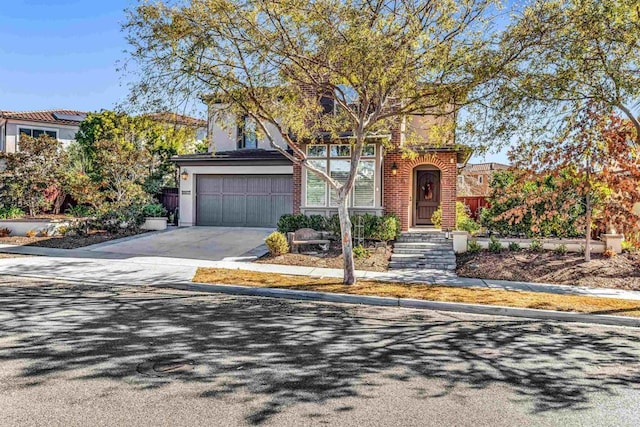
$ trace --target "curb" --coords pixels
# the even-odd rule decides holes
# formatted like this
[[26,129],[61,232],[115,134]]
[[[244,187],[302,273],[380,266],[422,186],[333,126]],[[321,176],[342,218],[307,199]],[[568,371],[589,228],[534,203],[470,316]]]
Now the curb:
[[172,284],[158,285],[158,287],[168,287],[177,289],[203,292],[291,299],[298,300],[394,307],[440,311],[458,312],[474,314],[515,317],[543,320],[548,320],[640,328],[640,318],[568,312],[499,306],[421,300],[401,298],[367,296],[309,291],[301,291],[273,288],[259,288],[236,285],[231,285],[196,283],[184,284]]

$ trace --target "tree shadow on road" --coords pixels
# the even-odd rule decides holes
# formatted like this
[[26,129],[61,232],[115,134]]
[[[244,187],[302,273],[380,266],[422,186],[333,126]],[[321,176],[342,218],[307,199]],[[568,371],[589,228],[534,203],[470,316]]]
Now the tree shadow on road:
[[257,409],[246,416],[249,423],[260,424],[290,406],[305,402],[324,403],[344,397],[363,397],[362,386],[370,386],[370,374],[382,374],[398,382],[419,378],[434,379],[446,384],[438,394],[417,390],[416,397],[431,399],[445,396],[456,387],[483,389],[495,384],[507,386],[523,399],[532,403],[534,412],[587,409],[594,393],[614,393],[637,387],[640,382],[640,341],[634,329],[597,329],[565,324],[480,318],[470,321],[409,310],[295,302],[262,298],[199,296],[185,293],[114,287],[104,288],[76,285],[8,286],[0,285],[0,361],[27,361],[22,376],[31,384],[47,383],[50,374],[69,373],[81,378],[100,378],[120,380],[145,388],[162,387],[173,381],[199,382],[208,388],[200,397],[216,399],[242,392],[256,402]]

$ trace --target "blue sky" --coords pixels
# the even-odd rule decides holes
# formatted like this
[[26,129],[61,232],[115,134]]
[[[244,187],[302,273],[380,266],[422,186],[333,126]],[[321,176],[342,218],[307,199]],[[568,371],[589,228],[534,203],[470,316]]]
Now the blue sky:
[[111,108],[126,96],[126,87],[120,85],[120,76],[116,71],[117,61],[123,57],[122,51],[127,46],[119,27],[124,19],[123,10],[132,3],[128,0],[10,0],[0,7],[0,90],[0,109],[17,111],[62,108],[90,111]]
[[[27,111],[59,108],[86,111],[95,111],[114,108],[116,104],[123,101],[127,94],[126,82],[117,70],[118,61],[125,58],[124,51],[127,46],[124,36],[120,29],[125,17],[124,9],[136,4],[136,0],[13,0],[4,2],[0,8],[0,101],[0,110]],[[491,161],[506,162],[504,153],[473,159],[474,162]]]

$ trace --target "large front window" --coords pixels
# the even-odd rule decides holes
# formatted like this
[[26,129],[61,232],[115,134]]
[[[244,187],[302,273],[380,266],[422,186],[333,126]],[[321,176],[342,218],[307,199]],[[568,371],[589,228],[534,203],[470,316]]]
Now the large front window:
[[[341,184],[345,183],[349,174],[351,162],[350,158],[351,152],[351,146],[346,144],[338,144],[334,145],[311,145],[307,147],[307,154],[312,165],[324,171],[328,171],[330,176]],[[367,145],[363,150],[363,154],[358,168],[354,186],[349,198],[349,205],[353,207],[374,207],[375,203],[375,145]],[[334,207],[338,205],[337,191],[330,189],[324,180],[311,171],[306,170],[306,207]]]

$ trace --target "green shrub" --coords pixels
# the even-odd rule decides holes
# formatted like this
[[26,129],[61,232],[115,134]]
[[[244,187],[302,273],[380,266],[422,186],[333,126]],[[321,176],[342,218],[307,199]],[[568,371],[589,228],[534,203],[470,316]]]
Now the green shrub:
[[[480,225],[470,217],[470,213],[468,208],[463,202],[456,202],[456,229],[462,231],[466,231],[473,235],[480,230]],[[441,227],[442,221],[442,210],[440,206],[432,215],[431,219],[435,227]]]
[[321,215],[312,215],[307,217],[307,227],[317,231],[325,231],[327,227],[327,218]]
[[559,255],[565,255],[568,251],[567,245],[565,244],[560,244],[555,248],[555,252]]
[[72,216],[78,218],[87,217],[93,215],[94,213],[93,209],[87,206],[83,205],[78,205],[74,206],[69,206],[65,212],[67,215]]
[[442,210],[440,206],[432,215],[431,220],[435,227],[441,227],[442,215]]
[[[370,214],[364,214],[362,215],[355,215],[350,218],[352,225],[352,234],[354,234],[359,220],[362,220],[363,230],[363,239],[368,240],[388,241],[396,239],[401,234],[401,226],[399,218],[395,215],[391,214],[384,215],[382,217]],[[320,215],[315,215],[307,216],[303,214],[287,214],[280,217],[277,226],[278,231],[284,234],[288,232],[294,232],[302,228],[311,228],[317,231],[328,231],[337,236],[341,234],[340,223],[338,215],[334,215],[328,218]]]
[[509,251],[513,252],[517,252],[521,250],[521,246],[516,242],[510,242],[508,246]]
[[15,206],[7,206],[5,207],[0,207],[0,219],[11,219],[20,218],[25,216],[25,212],[21,209]]
[[397,239],[401,233],[401,224],[399,219],[396,215],[392,214],[387,214],[378,220],[378,228],[374,233],[372,237],[374,240],[378,240],[386,242],[388,241]]
[[368,250],[361,245],[358,245],[353,248],[353,254],[356,259],[361,259],[368,258],[370,254]]
[[638,252],[638,248],[637,244],[633,241],[624,239],[622,242],[622,248],[623,252],[634,253]]
[[468,243],[468,252],[472,253],[476,253],[482,250],[482,248],[480,244],[479,244],[477,240],[470,240]]
[[281,233],[285,234],[289,232],[294,232],[302,228],[309,228],[309,220],[307,216],[303,214],[286,214],[281,216],[278,222],[277,226],[277,230]]
[[543,250],[543,246],[540,240],[538,239],[532,239],[529,248],[529,250],[533,252],[542,252]]
[[277,256],[278,255],[284,254],[289,252],[289,248],[287,240],[284,234],[280,232],[275,231],[266,238],[265,243],[271,255]]
[[339,217],[337,214],[332,216],[327,220],[327,230],[335,236],[340,236],[341,232],[341,230]]
[[167,211],[162,204],[147,204],[142,208],[142,213],[144,217],[167,217]]
[[142,207],[135,205],[130,206],[114,208],[108,210],[101,214],[93,221],[84,222],[87,229],[92,228],[101,229],[113,233],[117,233],[121,231],[138,231],[141,225],[144,221],[144,217],[142,211]]
[[502,251],[503,247],[501,243],[499,241],[495,236],[491,236],[490,241],[488,246],[488,250],[491,252],[498,253]]

